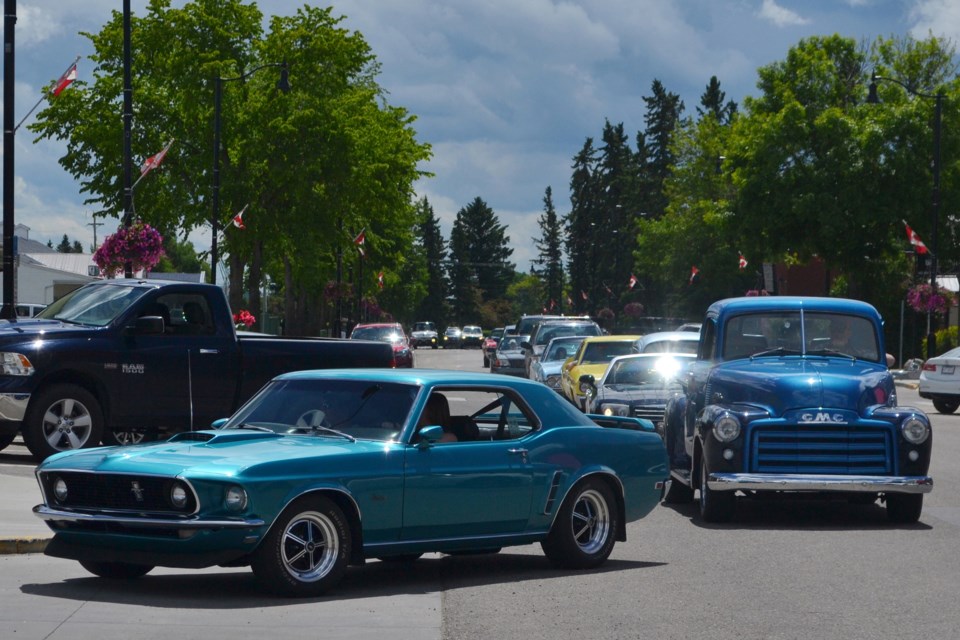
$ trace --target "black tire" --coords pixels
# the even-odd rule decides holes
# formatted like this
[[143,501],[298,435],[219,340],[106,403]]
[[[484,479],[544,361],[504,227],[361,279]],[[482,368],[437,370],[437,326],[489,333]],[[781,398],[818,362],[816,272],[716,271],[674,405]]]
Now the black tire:
[[890,522],[901,524],[909,524],[916,523],[919,519],[922,510],[923,502],[923,494],[896,494],[886,494],[886,501],[887,517]]
[[490,362],[488,357],[484,355],[483,360],[483,367],[485,368],[489,368],[490,366]]
[[565,499],[547,536],[540,544],[549,561],[557,567],[571,569],[589,569],[601,565],[608,558],[614,547],[621,516],[612,492],[608,485],[599,479],[587,478],[576,485]]
[[150,572],[154,567],[150,565],[145,565],[120,562],[111,562],[79,561],[84,568],[91,573],[99,577],[118,580],[127,580],[139,578]]
[[671,478],[668,482],[668,486],[663,498],[664,504],[690,504],[694,499],[694,489],[684,484],[675,478]]
[[707,479],[710,474],[705,460],[702,465],[700,479],[700,497],[699,502],[701,519],[707,522],[717,523],[728,522],[733,518],[736,504],[735,491],[718,491],[710,489],[707,484]]
[[58,384],[42,390],[31,401],[22,427],[24,443],[39,462],[58,452],[97,446],[100,444],[104,429],[102,412],[99,401],[84,388],[70,384]]
[[255,575],[269,591],[288,597],[314,597],[323,593],[340,581],[346,571],[351,551],[351,539],[349,526],[341,509],[329,499],[321,496],[306,496],[292,502],[277,519],[253,555],[251,567]]
[[16,436],[16,433],[6,435],[0,435],[0,452],[12,443]]
[[942,414],[954,414],[960,405],[960,402],[951,400],[933,399],[933,405],[938,412]]

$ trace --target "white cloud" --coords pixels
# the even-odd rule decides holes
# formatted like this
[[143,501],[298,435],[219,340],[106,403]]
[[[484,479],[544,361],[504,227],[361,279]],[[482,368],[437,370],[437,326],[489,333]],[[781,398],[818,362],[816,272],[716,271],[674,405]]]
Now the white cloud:
[[955,0],[919,0],[910,12],[910,18],[914,25],[911,30],[911,34],[918,39],[925,38],[931,33],[939,37],[949,38],[955,42],[960,40],[960,4]]
[[795,12],[780,6],[773,0],[762,0],[762,4],[759,12],[759,16],[779,27],[804,25],[811,22]]
[[22,46],[26,48],[34,47],[51,41],[54,37],[62,35],[65,30],[63,23],[59,18],[63,15],[50,7],[38,6],[34,3],[29,4],[23,3],[17,9],[17,18],[15,36],[15,42],[18,47]]

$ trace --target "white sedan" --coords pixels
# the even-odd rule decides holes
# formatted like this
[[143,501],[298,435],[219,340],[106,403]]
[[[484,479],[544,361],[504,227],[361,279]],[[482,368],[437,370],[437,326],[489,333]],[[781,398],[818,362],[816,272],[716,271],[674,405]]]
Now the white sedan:
[[938,413],[953,414],[960,405],[960,347],[951,350],[939,356],[929,359],[923,364],[919,379],[919,394],[922,398],[931,399]]

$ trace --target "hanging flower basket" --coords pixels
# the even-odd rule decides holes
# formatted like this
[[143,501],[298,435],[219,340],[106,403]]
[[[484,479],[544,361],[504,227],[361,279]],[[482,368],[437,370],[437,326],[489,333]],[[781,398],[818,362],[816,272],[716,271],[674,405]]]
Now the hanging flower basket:
[[930,284],[923,283],[914,285],[908,290],[906,300],[911,309],[920,313],[933,313],[942,315],[947,312],[950,302],[949,298],[938,290],[935,294]]
[[248,330],[256,323],[256,319],[248,310],[241,310],[232,315],[235,328],[238,330]]
[[632,318],[638,318],[644,316],[644,308],[642,304],[637,302],[630,302],[625,305],[623,310],[624,314]]
[[104,276],[111,277],[124,272],[126,263],[130,263],[133,271],[149,270],[158,264],[164,254],[162,237],[152,226],[139,221],[128,227],[120,226],[116,232],[107,236],[93,255],[93,260]]

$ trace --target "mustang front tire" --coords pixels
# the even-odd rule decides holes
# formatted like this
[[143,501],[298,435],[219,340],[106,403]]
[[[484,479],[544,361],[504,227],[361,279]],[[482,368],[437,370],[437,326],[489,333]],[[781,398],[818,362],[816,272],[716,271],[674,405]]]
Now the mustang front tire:
[[110,579],[126,580],[138,578],[143,576],[150,572],[154,567],[150,565],[145,565],[120,562],[112,562],[80,561],[81,566],[91,573],[99,577]]
[[307,496],[294,501],[277,519],[252,558],[251,567],[255,575],[268,590],[281,595],[295,597],[312,597],[322,594],[339,581],[346,571],[351,550],[351,539],[349,526],[341,509],[329,499],[319,496]]
[[24,442],[36,459],[42,460],[58,452],[96,446],[100,444],[104,428],[102,413],[99,401],[83,387],[70,384],[58,384],[43,390],[31,401],[22,430]]
[[608,485],[601,480],[588,478],[576,485],[563,503],[548,535],[541,545],[547,557],[554,566],[572,569],[589,569],[600,565],[607,559],[613,549],[620,516],[613,494]]

